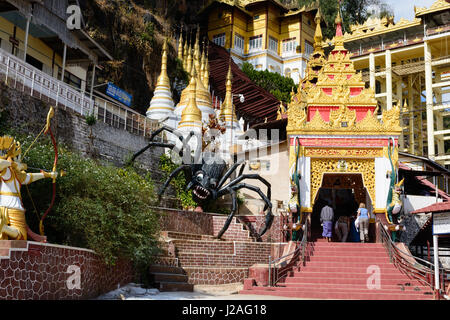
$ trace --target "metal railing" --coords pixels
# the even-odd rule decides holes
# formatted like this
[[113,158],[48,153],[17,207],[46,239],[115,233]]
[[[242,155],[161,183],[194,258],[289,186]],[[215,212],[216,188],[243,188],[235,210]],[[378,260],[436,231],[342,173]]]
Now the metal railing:
[[58,107],[68,108],[84,116],[94,114],[98,120],[117,128],[125,130],[136,135],[149,136],[152,131],[157,129],[159,125],[157,121],[153,121],[133,110],[111,102],[95,95],[92,100],[85,91],[81,91],[57,79],[34,67],[15,56],[8,53],[0,48],[0,76],[4,77],[5,83],[10,87],[28,94],[43,101]]
[[[415,279],[424,285],[429,287],[435,294],[435,298],[439,297],[444,292],[446,283],[447,273],[445,269],[441,267],[439,269],[439,275],[440,289],[437,293],[434,286],[435,280],[435,265],[423,259],[414,256],[400,249],[395,245],[387,231],[386,231],[382,222],[377,217],[377,221],[380,226],[378,234],[388,254],[391,263],[392,263],[403,273]],[[417,263],[412,264],[411,259],[417,261]]]
[[[280,280],[286,277],[299,260],[304,263],[306,256],[306,252],[308,245],[309,221],[308,217],[305,214],[305,223],[302,225],[303,233],[302,239],[300,243],[296,243],[297,247],[294,251],[279,258],[272,260],[272,256],[269,256],[268,273],[268,287],[276,286]],[[289,263],[286,263],[287,258],[292,256]]]

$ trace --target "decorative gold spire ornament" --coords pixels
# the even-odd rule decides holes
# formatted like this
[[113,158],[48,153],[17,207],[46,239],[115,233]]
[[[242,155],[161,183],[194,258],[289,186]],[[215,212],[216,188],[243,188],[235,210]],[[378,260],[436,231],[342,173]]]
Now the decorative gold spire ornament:
[[200,30],[199,27],[197,27],[196,38],[194,46],[194,54],[193,61],[196,71],[197,76],[200,78],[201,74],[200,73],[200,69],[201,67],[200,62],[201,56],[200,58],[200,53],[199,34]]
[[183,67],[185,70],[186,71],[188,70],[187,67],[188,49],[188,36],[186,32],[186,40],[184,44],[183,51]]
[[206,48],[206,55],[204,72],[203,79],[203,84],[206,89],[209,90],[209,48],[207,43]]
[[178,47],[178,58],[182,63],[183,61],[183,36],[182,29],[181,27],[180,34],[180,35]]
[[225,98],[220,110],[219,119],[228,123],[231,123],[237,121],[237,117],[236,117],[233,103],[232,86],[232,79],[233,77],[231,69],[231,65],[230,63],[226,79],[226,93]]
[[196,99],[196,95],[197,79],[196,75],[195,68],[192,68],[192,74],[189,85],[189,100],[187,106],[183,110],[181,114],[181,120],[178,125],[178,128],[185,126],[190,127],[198,127],[202,128],[202,114],[200,110],[197,106]]

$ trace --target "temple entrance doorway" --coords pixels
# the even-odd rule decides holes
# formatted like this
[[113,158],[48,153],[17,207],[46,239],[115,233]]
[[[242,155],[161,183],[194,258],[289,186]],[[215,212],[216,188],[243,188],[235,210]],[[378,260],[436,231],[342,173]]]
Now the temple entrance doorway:
[[[360,203],[364,203],[367,207],[370,202],[370,198],[363,183],[362,175],[357,173],[353,174],[337,173],[324,174],[321,186],[318,191],[315,198],[311,219],[311,235],[313,240],[322,238],[322,228],[320,220],[320,214],[323,207],[328,203],[332,207],[334,212],[333,229],[333,241],[338,241],[334,229],[334,225],[338,218],[343,215],[349,217],[355,215]],[[349,229],[348,241],[351,240]],[[355,240],[356,235],[353,235],[353,240]]]

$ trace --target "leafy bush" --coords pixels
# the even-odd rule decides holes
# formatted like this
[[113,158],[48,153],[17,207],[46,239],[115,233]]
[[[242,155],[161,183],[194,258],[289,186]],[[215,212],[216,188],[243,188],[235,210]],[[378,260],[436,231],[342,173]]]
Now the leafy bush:
[[274,73],[267,70],[261,71],[254,70],[253,66],[249,63],[245,62],[243,65],[242,70],[255,84],[270,92],[272,94],[279,100],[289,104],[290,100],[290,93],[295,85],[294,80],[288,77],[285,77],[277,73]]
[[[183,208],[193,207],[197,205],[193,198],[192,191],[190,190],[185,190],[187,183],[184,173],[181,173],[172,179],[171,184],[174,188],[176,193],[177,198],[181,201]],[[171,172],[175,170],[179,166],[173,162],[167,154],[162,154],[160,158],[160,165],[159,163],[160,168],[165,174],[165,179],[167,179]]]
[[[108,164],[103,165],[72,152],[63,147],[59,147],[59,157],[58,168],[65,170],[67,175],[57,178],[55,205],[44,221],[45,232],[50,242],[92,249],[102,256],[105,262],[112,265],[121,257],[135,262],[137,266],[149,264],[152,256],[157,253],[157,236],[159,232],[159,215],[151,208],[156,200],[153,186],[148,177],[143,178],[132,168],[118,168]],[[41,216],[51,202],[52,188],[50,179],[44,179],[29,185],[29,190],[33,201],[26,195],[26,186],[22,187],[24,206],[28,209],[27,220],[31,228],[37,233],[39,218],[33,212],[33,202]],[[30,167],[51,169],[54,157],[53,148],[49,139],[45,137],[33,146],[23,161]],[[22,143],[22,150],[26,150],[34,137],[13,135]]]

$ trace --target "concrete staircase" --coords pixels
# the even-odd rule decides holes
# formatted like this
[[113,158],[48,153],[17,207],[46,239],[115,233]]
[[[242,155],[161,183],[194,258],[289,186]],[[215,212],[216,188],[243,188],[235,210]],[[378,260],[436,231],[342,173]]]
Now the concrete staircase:
[[363,300],[433,300],[433,294],[429,287],[424,286],[414,279],[401,272],[391,263],[384,247],[379,243],[353,243],[325,242],[320,240],[308,244],[310,253],[304,266],[300,264],[292,269],[286,278],[281,280],[276,287],[247,287],[239,294],[257,294],[314,299],[340,299]]

